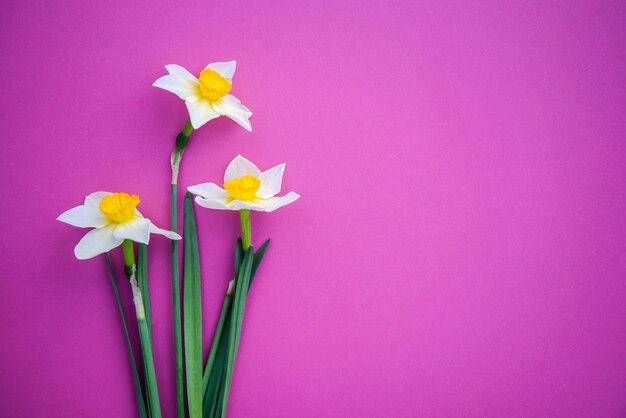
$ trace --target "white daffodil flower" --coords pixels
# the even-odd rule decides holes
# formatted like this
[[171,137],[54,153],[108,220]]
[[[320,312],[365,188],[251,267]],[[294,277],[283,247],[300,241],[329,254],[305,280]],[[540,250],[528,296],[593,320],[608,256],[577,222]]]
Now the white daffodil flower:
[[239,155],[228,165],[225,174],[223,188],[214,183],[206,183],[188,187],[188,191],[196,195],[195,201],[199,205],[206,208],[222,210],[239,210],[246,209],[258,211],[271,212],[295,201],[301,196],[294,192],[290,192],[280,197],[275,196],[280,192],[285,164],[281,164],[262,172],[254,164],[243,157]]
[[227,116],[249,131],[252,130],[249,119],[252,114],[237,98],[229,93],[232,88],[232,81],[236,67],[236,61],[218,62],[209,64],[200,74],[198,79],[182,66],[174,64],[164,66],[169,74],[161,77],[154,82],[153,86],[163,89],[175,94],[180,98],[185,101],[193,128],[198,129],[210,120],[223,116]]
[[160,234],[174,240],[180,240],[181,236],[174,232],[158,228],[148,219],[144,218],[136,208],[140,201],[138,196],[124,193],[96,192],[87,196],[83,205],[72,208],[59,216],[57,220],[80,228],[95,228],[84,236],[76,246],[74,252],[77,259],[88,259],[107,252],[120,245],[126,239],[141,243],[148,244],[151,233]]

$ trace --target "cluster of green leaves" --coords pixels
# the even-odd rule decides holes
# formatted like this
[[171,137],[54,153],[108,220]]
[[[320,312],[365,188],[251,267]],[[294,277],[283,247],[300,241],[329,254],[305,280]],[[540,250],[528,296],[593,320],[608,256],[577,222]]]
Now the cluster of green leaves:
[[[235,251],[235,275],[234,286],[228,286],[207,362],[203,369],[201,279],[196,219],[191,194],[187,193],[184,203],[184,241],[183,326],[187,398],[189,418],[216,418],[225,416],[234,367],[241,336],[244,314],[248,292],[269,244],[269,239],[255,252],[252,246],[244,250],[241,238],[237,240]],[[119,289],[108,254],[105,254],[106,266],[114,291],[121,316],[131,368],[140,418],[161,418],[159,395],[154,367],[151,306],[148,279],[148,257],[146,244],[139,244],[136,275],[144,306],[145,318],[137,318],[139,330],[144,373],[143,386],[135,358]],[[132,274],[132,269],[127,269],[127,275]]]
[[258,269],[271,240],[266,241],[255,253],[251,246],[247,251],[243,251],[241,239],[239,239],[236,246],[235,257],[235,269],[236,285],[233,293],[229,292],[225,297],[221,313],[213,340],[213,343],[205,369],[203,377],[203,390],[204,394],[203,411],[203,418],[213,418],[225,416],[229,390],[236,356],[240,340],[246,297]]
[[187,381],[187,395],[190,418],[221,417],[225,416],[231,380],[240,339],[247,296],[250,287],[270,242],[268,239],[255,253],[252,247],[244,251],[241,239],[238,239],[235,254],[235,284],[234,289],[229,288],[226,293],[207,362],[202,373],[202,317],[200,293],[201,286],[198,250],[197,229],[191,194],[185,196],[184,213],[184,239],[185,243],[184,262],[185,269],[183,291],[184,340]]

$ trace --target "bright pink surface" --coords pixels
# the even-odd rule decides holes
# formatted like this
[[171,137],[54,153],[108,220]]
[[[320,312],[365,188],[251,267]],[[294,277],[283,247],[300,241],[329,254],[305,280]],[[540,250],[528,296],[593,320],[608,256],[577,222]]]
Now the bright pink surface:
[[[54,221],[57,216],[96,189],[135,192],[143,199],[139,209],[161,227],[168,227],[169,153],[187,115],[183,103],[173,95],[149,86],[173,62],[197,72],[210,61],[238,59],[233,92],[254,112],[251,135],[224,117],[195,132],[183,163],[181,185],[219,180],[229,160],[240,152],[264,169],[287,161],[284,191],[296,190],[303,199],[275,213],[253,215],[254,243],[274,238],[251,293],[235,375],[230,417],[526,417],[623,416],[626,412],[626,51],[626,2],[454,2],[372,1],[316,2],[60,1],[5,0],[0,20],[2,162],[0,320],[0,415],[10,417],[134,417],[134,397],[119,317],[101,258],[79,263],[71,250],[85,231]],[[236,213],[198,210],[208,344],[224,290],[232,271],[232,253],[238,225]],[[175,415],[169,243],[157,235],[150,245],[157,369],[165,417]]]

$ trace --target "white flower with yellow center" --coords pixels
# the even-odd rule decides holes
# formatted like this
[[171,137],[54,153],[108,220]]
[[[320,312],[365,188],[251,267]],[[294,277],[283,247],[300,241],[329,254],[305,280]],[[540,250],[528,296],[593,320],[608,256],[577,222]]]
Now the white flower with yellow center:
[[275,197],[280,192],[285,164],[281,164],[262,172],[251,162],[239,155],[228,165],[225,174],[223,188],[214,183],[206,183],[188,187],[188,191],[196,195],[197,204],[206,208],[222,210],[237,210],[246,209],[258,211],[271,212],[296,200],[301,196],[292,191],[281,197]]
[[229,93],[232,88],[232,81],[236,67],[236,61],[210,63],[200,74],[198,79],[182,66],[174,64],[164,66],[169,74],[161,77],[154,82],[153,86],[163,89],[175,94],[180,98],[185,101],[193,128],[198,129],[210,120],[223,116],[227,116],[249,131],[252,130],[249,119],[252,114],[237,98]]
[[59,216],[57,220],[81,228],[95,228],[84,236],[77,245],[74,252],[78,259],[88,259],[107,252],[120,245],[126,239],[141,243],[148,244],[151,233],[160,234],[175,240],[181,239],[180,235],[174,232],[158,228],[148,219],[144,218],[136,208],[140,201],[138,196],[124,193],[96,192],[86,197],[83,205],[72,208]]

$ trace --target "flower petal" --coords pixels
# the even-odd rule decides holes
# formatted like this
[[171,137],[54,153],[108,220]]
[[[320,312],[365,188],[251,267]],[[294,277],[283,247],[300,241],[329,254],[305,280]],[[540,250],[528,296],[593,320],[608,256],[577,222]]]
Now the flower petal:
[[233,120],[251,133],[252,129],[249,119],[252,115],[252,112],[246,107],[233,95],[228,94],[218,100],[211,102],[213,109],[221,115],[226,116]]
[[238,210],[240,209],[232,205],[230,199],[205,199],[200,196],[196,196],[195,200],[198,205],[202,207],[210,209],[223,210]]
[[285,164],[283,163],[265,171],[260,174],[261,185],[256,195],[262,199],[267,199],[272,197],[279,193],[281,188],[283,173],[285,168]]
[[73,208],[65,212],[58,217],[57,220],[77,227],[86,228],[88,227],[99,228],[106,226],[109,222],[105,215],[98,209],[94,207],[85,205],[81,205]]
[[150,220],[137,216],[134,219],[123,224],[118,224],[115,229],[114,234],[115,238],[123,240],[124,239],[128,239],[139,243],[148,244],[149,242],[150,230],[149,232]]
[[255,164],[238,154],[231,162],[228,166],[225,172],[224,179],[224,183],[234,179],[242,177],[246,175],[252,175],[253,177],[260,178],[261,172]]
[[172,231],[159,228],[157,226],[150,222],[149,227],[150,234],[151,233],[163,235],[170,239],[175,240],[180,240],[182,237],[178,234]]
[[191,193],[200,196],[207,199],[227,199],[231,196],[226,191],[214,183],[205,183],[201,184],[190,186],[186,189]]
[[119,239],[114,236],[115,227],[114,225],[110,225],[103,228],[95,229],[87,233],[80,241],[74,249],[74,253],[77,258],[82,260],[91,258],[109,251],[122,243],[122,239]]
[[165,66],[165,67],[169,74],[161,77],[153,83],[154,87],[160,88],[175,94],[180,98],[187,101],[193,102],[199,99],[199,80],[182,67],[174,64],[170,64]]
[[197,195],[195,199],[196,203],[201,206],[209,209],[228,210],[235,210],[229,204],[230,200],[230,195],[223,189],[213,183],[205,183],[188,187],[188,191],[193,194]]
[[174,75],[187,81],[194,84],[198,84],[198,79],[192,74],[188,70],[181,66],[176,64],[171,64],[167,65],[164,65],[169,74]]
[[294,202],[301,196],[294,192],[289,192],[287,195],[279,197],[274,197],[267,199],[259,199],[251,203],[247,202],[238,201],[236,200],[232,201],[232,205],[238,209],[248,209],[258,211],[267,212],[271,212],[279,208],[287,205]]
[[226,62],[218,62],[209,64],[204,68],[206,69],[208,68],[219,73],[223,78],[228,79],[231,83],[236,69],[236,60]]
[[211,120],[219,117],[221,115],[215,111],[212,107],[209,101],[205,99],[201,99],[194,102],[188,101],[185,102],[189,113],[191,122],[194,129],[198,129],[199,128]]
[[114,193],[102,191],[98,191],[98,192],[91,193],[90,195],[86,196],[84,203],[84,205],[92,207],[99,208],[99,205],[103,198],[108,195],[112,194]]

